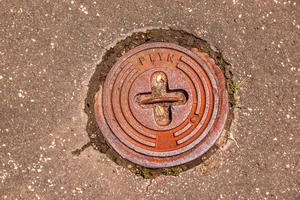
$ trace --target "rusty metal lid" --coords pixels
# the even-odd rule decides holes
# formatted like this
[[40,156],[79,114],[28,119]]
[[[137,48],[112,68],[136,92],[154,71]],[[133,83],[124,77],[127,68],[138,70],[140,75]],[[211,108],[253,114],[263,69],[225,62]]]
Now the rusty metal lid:
[[187,163],[203,155],[216,141],[224,127],[228,111],[228,96],[225,85],[225,80],[222,72],[214,62],[207,54],[199,51],[193,52],[183,47],[169,43],[149,43],[137,47],[124,54],[114,65],[108,74],[104,83],[96,95],[94,108],[97,122],[109,145],[119,153],[122,157],[140,165],[152,168],[169,167]]

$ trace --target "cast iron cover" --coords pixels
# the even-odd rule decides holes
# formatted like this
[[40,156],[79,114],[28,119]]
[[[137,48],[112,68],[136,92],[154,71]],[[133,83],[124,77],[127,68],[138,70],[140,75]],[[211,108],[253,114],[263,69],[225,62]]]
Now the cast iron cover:
[[199,51],[193,52],[183,47],[169,43],[149,43],[137,47],[124,54],[114,65],[108,74],[104,83],[95,97],[95,112],[97,122],[109,145],[124,158],[143,166],[152,168],[171,167],[189,162],[203,155],[215,142],[223,130],[228,111],[228,96],[225,85],[225,80],[222,72],[212,59],[205,53]]

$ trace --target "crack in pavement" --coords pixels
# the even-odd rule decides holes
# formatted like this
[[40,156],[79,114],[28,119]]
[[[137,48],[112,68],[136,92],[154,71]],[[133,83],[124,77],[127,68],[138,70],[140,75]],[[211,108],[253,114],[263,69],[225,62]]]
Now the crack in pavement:
[[76,156],[78,156],[86,149],[91,146],[91,142],[88,142],[81,147],[82,148],[77,148],[77,149],[72,151],[72,154]]

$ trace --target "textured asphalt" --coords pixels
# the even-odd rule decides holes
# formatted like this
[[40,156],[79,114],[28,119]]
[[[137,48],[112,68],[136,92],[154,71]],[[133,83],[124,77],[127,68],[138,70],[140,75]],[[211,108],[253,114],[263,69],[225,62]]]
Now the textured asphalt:
[[[293,200],[300,199],[300,129],[299,125],[300,29],[300,0],[252,0],[173,0],[165,1],[155,0],[43,1],[0,0],[0,199],[181,199],[284,199]],[[119,166],[108,157],[89,147],[78,156],[74,156],[71,152],[89,142],[86,130],[87,117],[83,109],[90,78],[105,51],[127,35],[137,31],[143,31],[154,27],[186,30],[206,40],[212,45],[221,50],[227,61],[231,63],[235,78],[241,85],[234,123],[230,131],[236,142],[218,152],[213,159],[203,166],[196,167],[183,173],[178,177],[160,176],[152,180],[144,179]]]

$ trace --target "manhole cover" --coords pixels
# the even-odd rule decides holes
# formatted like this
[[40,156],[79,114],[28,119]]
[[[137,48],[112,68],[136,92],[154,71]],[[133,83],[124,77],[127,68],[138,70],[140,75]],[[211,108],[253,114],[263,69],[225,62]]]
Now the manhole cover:
[[225,123],[228,111],[228,97],[225,87],[225,80],[222,72],[205,53],[196,53],[177,45],[169,43],[149,43],[137,47],[124,54],[113,66],[107,76],[103,86],[101,86],[95,100],[95,112],[98,125],[107,141],[122,157],[140,165],[153,168],[168,167],[184,164],[201,156],[212,146],[220,135]]

